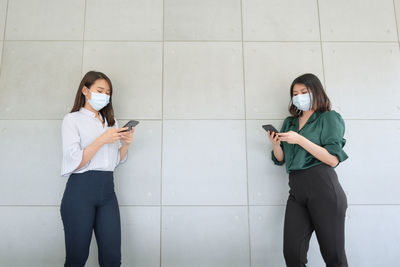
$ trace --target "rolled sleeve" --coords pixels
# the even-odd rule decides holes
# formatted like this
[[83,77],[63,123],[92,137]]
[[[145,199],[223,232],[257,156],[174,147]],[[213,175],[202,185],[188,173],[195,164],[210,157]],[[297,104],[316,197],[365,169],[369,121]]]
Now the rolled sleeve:
[[[116,166],[119,166],[117,165],[122,164],[127,161],[129,151],[127,149],[127,152],[125,156],[121,161],[120,156],[121,152],[120,150],[122,146],[121,140],[120,142],[118,139],[117,143],[118,141],[118,150]],[[118,122],[115,118],[115,127],[119,129]]]
[[283,165],[285,163],[285,159],[281,160],[283,161],[278,161],[275,156],[274,153],[273,149],[271,152],[271,158],[275,165]]
[[122,164],[127,161],[129,150],[127,150],[127,152],[125,156],[121,161],[120,156],[121,152],[120,150],[122,146],[121,142],[119,140],[118,143],[118,148],[117,163],[116,165],[119,166],[117,165]]
[[[67,114],[64,118],[62,124],[62,144],[63,152],[61,176],[67,176],[77,169],[82,161],[84,148],[83,150],[80,144],[80,139],[79,132],[75,124],[73,119]],[[81,169],[85,168],[89,165],[90,161],[84,165]]]
[[[282,161],[278,161],[274,154],[274,152],[272,149],[271,154],[271,158],[275,165],[279,165],[280,166],[284,164],[285,162],[285,152],[284,155],[284,159]],[[291,117],[287,117],[284,121],[280,130],[281,134],[283,132],[286,132],[289,122],[290,124]],[[283,151],[283,145],[281,142],[281,145],[280,145]]]
[[334,111],[329,111],[325,116],[321,133],[321,143],[324,148],[331,154],[337,157],[340,163],[348,158],[348,155],[344,152],[343,148],[346,143],[346,139],[343,138],[345,131],[345,124],[340,114]]

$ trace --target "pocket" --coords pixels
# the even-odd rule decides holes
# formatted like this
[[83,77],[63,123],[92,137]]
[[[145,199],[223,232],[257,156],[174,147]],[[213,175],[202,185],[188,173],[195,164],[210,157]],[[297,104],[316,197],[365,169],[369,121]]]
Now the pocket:
[[63,193],[62,202],[63,200],[70,190],[70,188],[69,179],[68,182],[67,182]]
[[348,206],[347,201],[347,197],[343,189],[335,172],[335,176],[331,177],[332,184],[334,188],[337,200],[337,207],[343,212],[343,216],[344,216]]
[[73,175],[71,175],[68,179],[65,187],[61,203],[65,202],[65,201],[72,193],[73,189],[75,186],[75,180]]
[[338,197],[342,203],[342,204],[345,208],[346,210],[348,206],[346,193],[344,191],[340,183],[338,182],[340,181],[337,181],[336,190]]

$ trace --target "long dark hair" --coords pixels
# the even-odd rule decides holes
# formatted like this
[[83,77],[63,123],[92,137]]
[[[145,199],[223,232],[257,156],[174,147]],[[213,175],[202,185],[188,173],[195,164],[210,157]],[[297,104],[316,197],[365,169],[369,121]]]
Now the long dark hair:
[[293,95],[293,87],[297,84],[304,84],[310,93],[312,93],[313,99],[312,107],[316,107],[316,112],[323,112],[331,110],[331,103],[325,91],[321,82],[317,76],[311,73],[307,73],[300,76],[295,79],[292,83],[290,87],[290,98],[291,98],[289,106],[289,113],[295,117],[299,117],[302,113],[302,111],[298,109],[294,106],[292,101]]
[[78,88],[75,99],[74,105],[71,112],[75,112],[81,110],[79,109],[85,105],[85,96],[82,92],[83,87],[85,86],[89,89],[97,79],[102,79],[106,80],[109,85],[110,89],[110,99],[108,104],[99,111],[103,118],[103,123],[105,117],[109,126],[114,126],[115,123],[114,114],[112,103],[112,96],[113,90],[111,81],[104,73],[95,71],[88,71],[84,76]]

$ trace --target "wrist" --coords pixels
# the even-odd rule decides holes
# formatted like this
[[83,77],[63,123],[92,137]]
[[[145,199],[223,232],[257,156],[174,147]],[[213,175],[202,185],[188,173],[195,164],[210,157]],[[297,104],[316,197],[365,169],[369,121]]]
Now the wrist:
[[130,143],[123,142],[122,145],[122,147],[129,147]]
[[106,143],[103,137],[103,135],[99,136],[96,140],[99,145],[104,145]]
[[305,137],[301,136],[303,135],[298,134],[297,143],[298,145],[303,146],[305,139]]

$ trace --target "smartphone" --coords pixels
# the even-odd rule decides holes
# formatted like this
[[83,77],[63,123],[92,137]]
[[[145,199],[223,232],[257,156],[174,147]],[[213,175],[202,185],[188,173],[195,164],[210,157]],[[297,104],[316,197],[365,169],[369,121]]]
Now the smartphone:
[[266,131],[270,131],[270,133],[276,132],[274,133],[279,133],[279,132],[273,125],[269,124],[267,125],[263,125],[262,128]]
[[129,129],[121,131],[119,132],[124,132],[131,131],[132,129],[132,127],[134,127],[139,124],[139,121],[133,120],[131,120],[122,127],[129,127]]

